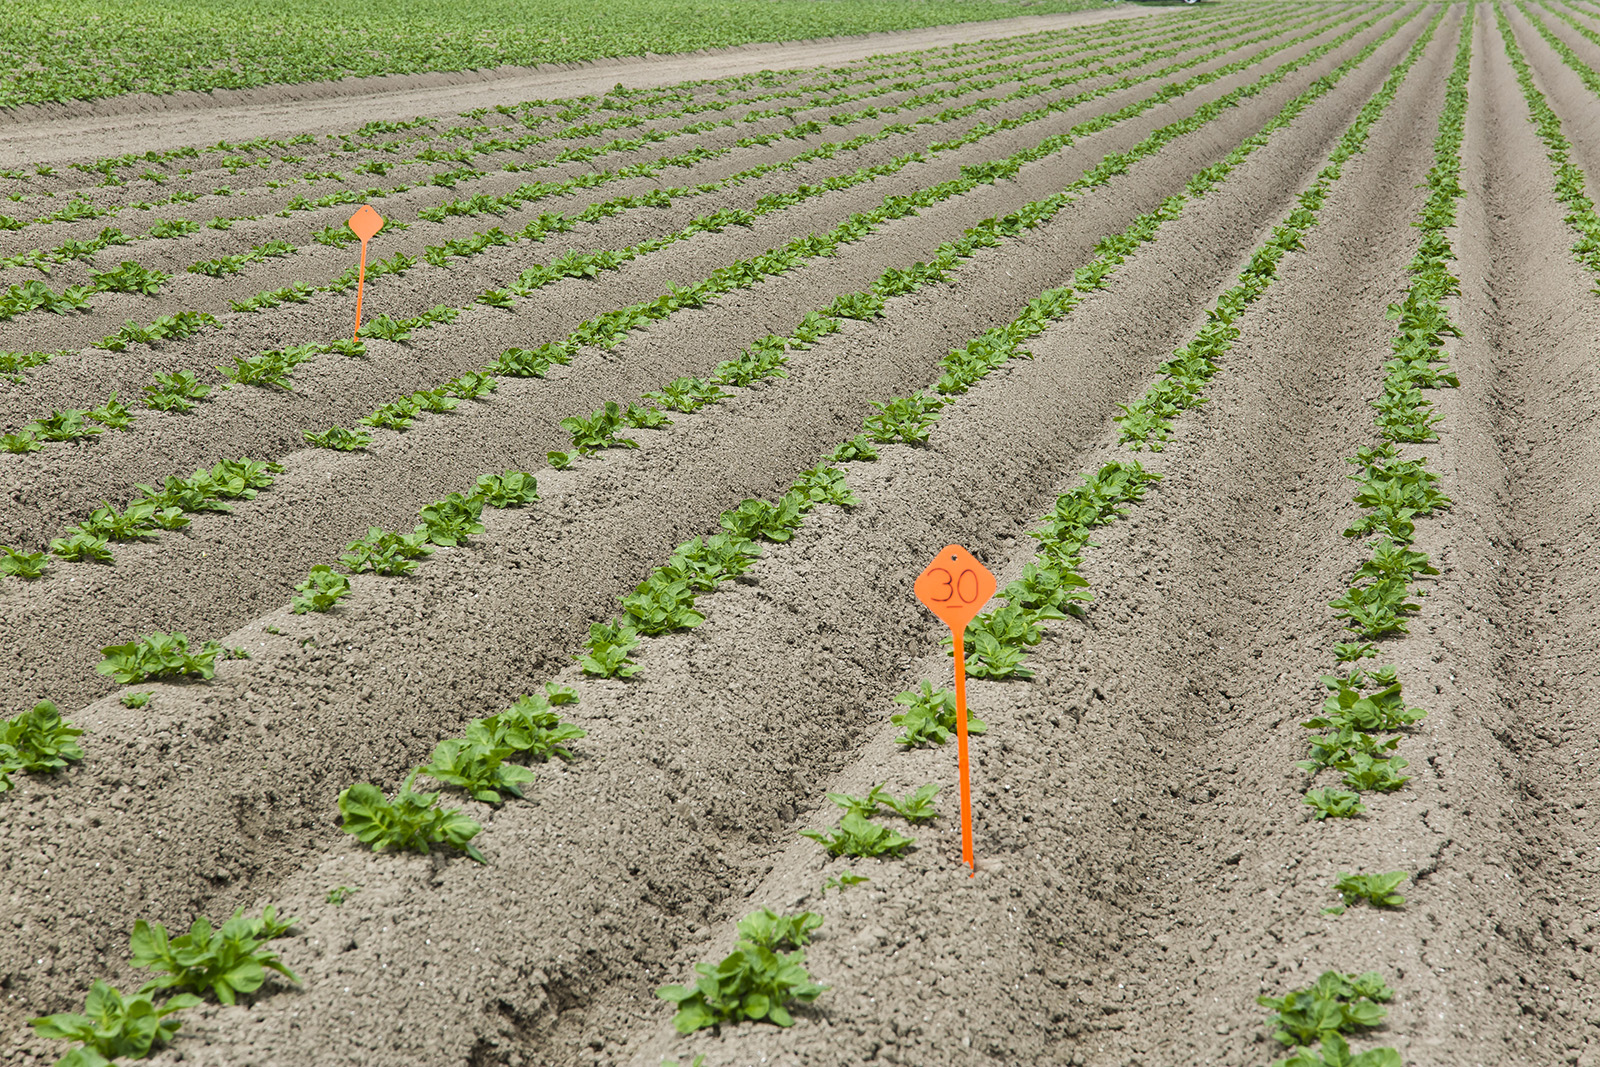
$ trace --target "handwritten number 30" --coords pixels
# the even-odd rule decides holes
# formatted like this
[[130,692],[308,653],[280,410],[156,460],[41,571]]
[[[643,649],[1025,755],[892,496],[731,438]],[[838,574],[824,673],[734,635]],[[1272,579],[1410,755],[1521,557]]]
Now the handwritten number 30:
[[963,569],[958,577],[953,578],[950,572],[943,568],[936,568],[933,573],[942,577],[943,595],[935,595],[930,598],[940,603],[947,603],[953,600],[963,605],[968,605],[976,601],[979,585],[977,575],[971,568]]

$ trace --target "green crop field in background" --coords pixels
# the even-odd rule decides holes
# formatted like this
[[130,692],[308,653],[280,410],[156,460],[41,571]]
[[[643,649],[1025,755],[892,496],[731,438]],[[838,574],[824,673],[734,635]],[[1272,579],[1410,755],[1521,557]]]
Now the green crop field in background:
[[8,7],[0,22],[0,106],[106,97],[123,93],[236,88],[388,73],[414,73],[568,61],[898,29],[1099,7],[1104,0],[470,0],[205,0],[90,0],[71,4],[37,0]]

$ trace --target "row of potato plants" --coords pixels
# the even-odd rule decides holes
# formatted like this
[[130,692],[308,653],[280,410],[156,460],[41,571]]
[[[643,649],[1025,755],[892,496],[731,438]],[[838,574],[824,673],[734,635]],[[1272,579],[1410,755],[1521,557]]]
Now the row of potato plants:
[[[669,188],[638,197],[625,196],[592,205],[572,215],[546,213],[513,236],[497,228],[470,238],[450,241],[440,246],[428,246],[422,258],[434,266],[445,266],[449,259],[470,257],[494,246],[511,244],[520,239],[541,242],[550,233],[568,232],[578,224],[616,215],[632,207],[667,207],[675,198],[700,195],[725,189],[778,169],[793,170],[812,159],[833,158],[838,151],[853,151],[869,143],[909,132],[913,128],[893,123],[886,130],[841,144],[824,144],[788,159],[740,172],[724,180],[688,188]],[[143,327],[131,321],[117,334],[102,340],[101,347],[121,351],[130,343],[150,343],[161,339],[187,337],[203,326],[222,327],[212,315],[195,312],[180,312]],[[303,303],[315,292],[340,292],[354,287],[358,277],[353,267],[325,285],[309,286],[300,282],[232,304],[236,310],[259,310],[289,302]],[[542,187],[542,195],[553,195],[599,184],[609,177],[653,173],[666,165],[685,166],[722,153],[697,150],[684,156],[613,172],[601,172]],[[986,98],[972,104],[919,119],[915,125],[950,121],[1009,100],[1041,93],[1070,81],[1059,77],[1046,86],[1029,86],[1002,98]],[[377,260],[366,271],[373,280],[388,274],[403,274],[418,261],[415,257],[399,255],[390,260]],[[0,441],[0,446],[12,451],[30,451],[41,438],[34,423]],[[488,290],[477,299],[489,306],[511,306],[510,292],[525,293],[518,285],[506,290]],[[50,353],[9,353],[14,370],[47,362]],[[771,143],[786,134],[743,139],[752,143]],[[719,230],[725,223],[720,212],[709,217],[708,225]],[[698,219],[678,235],[682,237],[697,231],[705,219]],[[752,216],[787,205],[759,204]],[[1160,56],[1144,56],[1123,66],[1142,65]],[[917,160],[914,153],[900,158],[900,167]],[[746,222],[745,213],[732,213],[733,222]],[[616,251],[626,259],[639,247]],[[551,266],[560,269],[574,252]],[[1159,55],[1170,55],[1184,49],[1175,47]],[[499,210],[493,203],[481,205],[486,210]],[[1088,97],[1081,95],[1071,102],[1082,103]],[[47,437],[43,440],[69,440],[75,438]],[[535,187],[523,187],[530,197]],[[864,180],[873,180],[879,174],[869,174]],[[580,272],[583,263],[572,263]],[[563,276],[558,269],[553,279]]]
[[[1596,214],[1594,201],[1587,191],[1584,171],[1571,157],[1570,143],[1564,134],[1561,121],[1535,82],[1532,70],[1515,38],[1513,29],[1497,1],[1493,6],[1503,46],[1514,69],[1536,131],[1546,150],[1546,156],[1555,173],[1555,192],[1557,199],[1567,212],[1564,220],[1578,236],[1570,251],[1580,264],[1600,278],[1600,217]],[[1568,46],[1553,34],[1519,2],[1518,8],[1542,34],[1554,50],[1576,71],[1588,74],[1585,83],[1599,94],[1594,73]]]
[[[880,208],[856,213],[828,234],[797,239],[766,254],[725,266],[692,287],[672,288],[657,298],[607,312],[583,322],[565,338],[534,350],[510,349],[486,369],[487,373],[542,377],[553,363],[569,363],[580,345],[591,344],[611,349],[633,330],[645,328],[685,307],[698,307],[723,292],[751,286],[763,278],[783,273],[874,232],[882,222],[910,215],[922,208],[1016,173],[1024,164],[1045,158],[1081,138],[1148,109],[1170,92],[1165,92],[1091,120],[1004,159],[963,167],[963,177],[911,193],[887,197]],[[1092,186],[1107,184],[1111,178],[1176,137],[1196,129],[1239,100],[1254,95],[1348,40],[1384,16],[1379,14],[1336,39],[1199,109],[1193,118],[1165,126],[1126,153],[1110,153],[1071,186],[1067,196],[1074,198]],[[649,241],[617,253],[568,254],[567,273],[597,276],[602,269],[617,269],[629,254],[654,249]],[[390,402],[362,420],[366,425],[400,429],[416,416],[416,394]],[[890,285],[902,287],[920,282],[919,273],[936,275],[954,262],[946,259],[918,265]],[[851,298],[834,310],[855,318],[874,314],[873,300],[882,298],[869,294]],[[825,184],[838,188],[864,178],[866,168],[853,179],[838,179]],[[917,159],[912,154],[883,166],[896,168]],[[710,218],[700,226],[720,229],[724,219]],[[769,199],[774,210],[783,205],[784,197],[773,193]],[[544,282],[525,271],[522,281]],[[335,426],[341,441],[351,432]],[[821,187],[803,187],[797,198]],[[1201,75],[1192,81],[1212,80],[1216,75]]]
[[[780,1024],[789,1020],[783,1005],[794,999],[807,1000],[822,989],[811,985],[791,953],[784,958],[774,954],[773,947],[753,943],[741,923],[741,943],[735,954],[715,969],[701,967],[702,979],[693,989],[667,987],[662,994],[680,1004],[679,1029],[688,1030],[725,1018],[768,1018]],[[910,839],[866,821],[867,814],[881,803],[912,821],[930,816],[936,786],[928,785],[899,801],[875,788],[867,798],[834,797],[835,802],[846,809],[846,815],[832,835],[814,834],[833,852],[845,854],[896,854],[912,843]],[[919,396],[877,405],[880,412],[866,421],[864,434],[840,447],[840,459],[864,458],[871,453],[870,435],[875,430],[889,440],[924,441],[934,413],[943,402]],[[786,541],[786,530],[802,503],[793,492],[776,506],[751,500],[724,516],[724,522],[752,532],[764,530]],[[459,813],[439,811],[433,804],[435,796],[411,793],[409,777],[403,794],[411,794],[407,807],[416,809],[414,816],[447,836],[452,832],[468,843],[472,835],[459,820]],[[803,496],[812,503],[825,499],[838,503],[848,503],[850,494],[838,471],[819,468],[802,476]],[[374,797],[358,797],[362,810],[347,813],[347,821],[357,834],[383,822],[374,816],[371,802],[388,805],[380,792]],[[1101,284],[1112,266],[1124,257],[1130,245],[1116,242],[1113,247],[1103,249],[1098,261],[1088,268],[1094,285]],[[706,546],[697,539],[682,547],[670,567],[686,565],[704,575],[706,560],[692,558]],[[786,992],[793,996],[767,998],[777,1010],[752,1011],[764,1003],[750,999],[762,982],[775,983],[773,993]],[[1040,316],[1044,306],[1035,302],[1019,321],[1025,336],[1045,328]],[[809,327],[797,340],[802,345],[814,340],[818,329],[827,332],[825,323],[814,312],[803,325]],[[632,617],[653,619],[652,627],[663,622],[663,612],[636,601]],[[992,369],[995,364],[985,368],[968,367],[961,374],[968,383]],[[1026,223],[1020,216],[1014,219],[1014,234],[1054,212],[1048,210]],[[997,239],[978,240],[973,247],[1000,243]],[[857,879],[847,873],[844,880],[834,880],[840,887]],[[1322,94],[1332,83],[1320,83],[1312,92]],[[658,588],[665,574],[651,576]],[[884,276],[889,280],[900,272],[891,271]],[[962,358],[968,353],[954,352],[952,358]],[[813,916],[807,922],[821,923],[820,917]],[[1136,226],[1139,231],[1147,231],[1148,225]],[[1362,58],[1378,45],[1375,41]],[[1056,305],[1063,315],[1069,309]],[[769,922],[778,918],[766,913]],[[1212,183],[1222,175],[1212,174]],[[803,917],[789,917],[800,922]]]
[[[696,626],[705,618],[695,608],[696,597],[746,569],[759,552],[758,539],[783,544],[815,503],[851,506],[855,500],[837,467],[820,466],[802,474],[793,489],[775,504],[750,499],[722,514],[720,534],[688,541],[621,602],[626,621],[595,625],[580,663],[584,674],[627,678],[637,669],[627,656],[639,638]],[[820,915],[778,916],[768,911],[745,918],[734,953],[713,967],[705,964],[694,987],[664,986],[659,995],[677,1004],[676,1026],[683,1033],[720,1022],[763,1019],[787,1026],[789,1002],[807,1002],[823,991],[803,970],[804,933],[822,922]],[[393,803],[373,786],[353,787],[340,797],[348,829],[372,845],[426,850],[431,846],[452,845],[481,860],[471,842],[479,827],[458,809],[439,808],[436,793],[416,793],[411,784],[422,768],[410,775]],[[913,823],[933,817],[937,785],[930,783],[899,799],[876,787],[865,798],[829,795],[846,813],[831,833],[807,832],[835,855],[899,855],[915,840],[870,820],[880,805]],[[747,384],[757,377],[781,374],[785,345],[802,348],[838,326],[836,320],[813,311],[789,338],[770,337],[739,360],[725,363],[711,383],[681,379],[647,398],[673,410],[692,410],[721,398],[720,384]],[[862,434],[840,446],[832,460],[873,459],[876,443],[925,441],[940,400],[918,396],[876,404],[878,412],[864,421]],[[480,740],[474,747],[475,775],[459,775],[462,746],[471,744],[469,737],[442,743],[434,755],[435,779],[463,788],[481,800],[495,802],[527,780],[524,770],[507,773],[502,755]],[[1102,250],[1090,271],[1096,286],[1127,255],[1128,244]],[[1021,337],[1044,329],[1035,304],[1017,325]],[[801,937],[762,937],[775,926],[797,927]],[[961,376],[967,384],[998,367],[968,367]],[[567,420],[576,437],[589,431],[583,419]],[[925,740],[936,723],[908,727]],[[862,879],[847,872],[832,884],[842,887]],[[1332,86],[1328,81],[1307,94],[1313,99]],[[881,280],[895,282],[901,272],[889,271]],[[782,944],[793,945],[793,953],[777,953]],[[402,836],[384,828],[407,827]]]
[[[949,182],[913,197],[890,197],[878,212],[859,213],[828,237],[800,239],[781,251],[723,269],[690,290],[674,290],[655,301],[616,310],[585,322],[564,341],[547,345],[531,355],[513,349],[488,370],[501,373],[541,374],[551,361],[565,362],[576,345],[584,343],[613,343],[625,333],[684,306],[697,306],[708,295],[752,284],[762,276],[790,269],[802,259],[830,253],[839,244],[866,235],[877,221],[913,213],[916,208],[963,193],[981,183],[1012,174],[1025,162],[1044,157],[1081,137],[1145,110],[1172,93],[1161,93],[1116,112],[1080,124],[1069,131],[1003,160],[964,170],[983,172]],[[454,404],[435,390],[394,401],[367,417],[368,425],[401,428],[420,410],[448,410]],[[1131,153],[1110,156],[1078,183],[1081,188],[1104,183],[1136,159],[1159,148],[1169,138],[1198,127],[1199,121],[1165,126],[1166,137],[1149,139]],[[1268,73],[1252,85],[1232,93],[1202,110],[1206,121],[1235,99],[1252,94],[1317,58],[1372,23],[1376,17],[1293,62]],[[235,359],[234,380],[256,384],[281,384],[291,363],[281,349],[261,356],[266,366]],[[594,275],[603,267],[614,269],[622,261],[616,253],[563,256],[562,275]],[[345,448],[361,447],[365,433],[334,427],[320,434],[307,435],[314,442]],[[360,355],[360,346],[347,341],[325,346],[299,346],[300,355],[331,350]],[[381,323],[380,331],[399,339],[417,320]],[[687,231],[722,228],[723,220],[713,218],[692,225]],[[1192,79],[1181,88],[1217,78],[1224,70]],[[655,249],[649,241],[624,251],[634,255]],[[447,317],[437,308],[423,317],[435,321]],[[775,193],[768,209],[775,210],[784,203]],[[860,171],[849,183],[865,179],[866,171]],[[802,187],[808,193],[822,187]]]
[[[911,127],[895,124],[875,135],[864,135],[841,145],[825,144],[785,160],[741,172],[716,183],[707,183],[691,188],[668,188],[640,197],[621,197],[588,206],[584,211],[568,215],[545,214],[513,236],[497,229],[425,249],[423,259],[435,266],[444,266],[450,258],[464,258],[519,239],[541,241],[551,232],[566,232],[579,222],[595,221],[633,207],[667,207],[674,198],[699,195],[728,188],[775,170],[793,170],[812,159],[831,158],[839,151],[853,151],[865,144],[910,132]],[[592,173],[557,183],[536,183],[506,195],[518,203],[596,186],[611,179],[655,174],[667,166],[686,166],[730,152],[696,149],[685,155],[611,171]],[[216,319],[203,313],[180,312],[177,317],[169,315],[145,328],[131,321],[120,332],[103,340],[100,346],[120,351],[130,343],[148,343],[168,337],[186,336],[202,325],[220,326]],[[254,311],[288,302],[304,302],[312,292],[341,292],[355,287],[358,278],[354,267],[325,285],[309,286],[302,282],[232,303],[236,311]],[[919,119],[914,125],[948,122],[1011,100],[1042,94],[1072,81],[1058,76],[1045,86],[1027,86],[1004,97],[979,99],[976,103]],[[512,206],[505,198],[479,197],[470,202],[450,204],[441,209],[450,214],[473,214]],[[367,272],[374,280],[389,273],[402,274],[418,261],[413,257],[399,255],[370,265]],[[1226,33],[1181,47],[1139,57],[1114,69],[1139,66],[1201,44],[1226,39]],[[38,365],[48,360],[47,353],[13,354],[10,358],[20,367]],[[489,290],[478,299],[491,306],[510,306],[504,290]],[[768,144],[796,133],[792,131],[741,140],[740,145]],[[1127,80],[1100,92],[1100,96],[1133,83]],[[171,328],[175,319],[191,328],[182,333]],[[1081,94],[1069,103],[1080,104],[1091,98]],[[1172,65],[1153,76],[1160,76],[1181,68]],[[421,216],[433,219],[432,209],[422,209]],[[843,123],[857,116],[834,116]]]
[[[695,90],[721,95],[758,88],[779,87],[776,91],[744,97],[749,100],[773,99],[893,76],[894,69],[907,65],[930,71],[969,65],[988,54],[1020,49],[1078,35],[1093,36],[1143,32],[1144,26],[1114,24],[1092,29],[1048,30],[1026,35],[873,56],[826,71],[820,68],[799,68],[681,82],[668,87],[631,89],[619,84],[604,95],[532,100],[463,112],[460,117],[478,120],[492,111],[507,118],[518,118],[529,129],[554,119],[569,124],[600,111],[621,111],[673,101],[695,101]],[[220,165],[233,172],[262,163],[243,157],[315,143],[314,135],[302,134],[283,140],[263,136],[242,142],[220,141],[214,145],[132,153],[69,165],[73,170],[102,176],[102,185],[124,185],[126,180],[112,176],[111,171],[147,164],[199,159],[202,154],[235,153]],[[422,133],[413,136],[422,140],[446,139],[492,132],[491,126],[432,128],[441,120],[422,116],[407,120],[374,120],[348,134],[326,135],[328,140],[339,140],[345,153],[373,149],[395,152],[402,142],[363,142],[358,139],[424,128]],[[792,90],[783,87],[796,80],[830,72],[836,80]],[[0,178],[30,180],[25,170],[0,170]],[[956,57],[946,64],[928,65],[926,57]],[[704,101],[710,107],[735,106],[739,101]],[[541,109],[560,109],[556,116],[533,114]],[[40,172],[55,170],[41,166]]]
[[[1448,265],[1454,257],[1449,236],[1462,195],[1460,149],[1464,133],[1474,14],[1470,6],[1465,11],[1434,144],[1434,162],[1424,184],[1429,193],[1415,225],[1423,235],[1408,271],[1410,281],[1401,300],[1387,307],[1388,318],[1399,320],[1380,398],[1372,404],[1381,444],[1362,448],[1346,461],[1357,467],[1355,501],[1364,515],[1342,533],[1348,538],[1367,538],[1368,557],[1356,570],[1345,593],[1330,603],[1356,640],[1336,644],[1332,652],[1344,670],[1319,679],[1330,693],[1320,712],[1301,725],[1314,732],[1307,759],[1297,764],[1311,784],[1322,771],[1338,771],[1344,788],[1308,789],[1305,799],[1317,820],[1354,817],[1365,810],[1361,793],[1394,791],[1405,786],[1407,760],[1396,753],[1403,735],[1427,714],[1422,708],[1407,707],[1395,666],[1360,667],[1379,652],[1376,642],[1406,634],[1422,576],[1439,574],[1426,554],[1414,548],[1415,522],[1449,506],[1425,460],[1402,458],[1401,445],[1438,441],[1434,425],[1440,420],[1422,390],[1456,386],[1459,380],[1446,364],[1445,338],[1459,335],[1443,302],[1460,288]],[[1286,1067],[1358,1064],[1362,1067],[1399,1067],[1402,1058],[1395,1049],[1381,1048],[1351,1055],[1346,1035],[1382,1025],[1393,992],[1376,972],[1352,975],[1329,971],[1309,987],[1281,997],[1260,997],[1259,1002],[1275,1012],[1269,1021],[1277,1041],[1300,1050],[1280,1063]],[[1323,910],[1333,915],[1362,902],[1377,908],[1401,908],[1407,899],[1398,892],[1407,871],[1337,873],[1334,888],[1343,903]],[[1321,1056],[1308,1051],[1312,1042],[1320,1043]]]
[[[965,61],[932,67],[920,81],[899,81],[879,86],[882,76],[869,70],[865,76],[828,83],[807,90],[808,100],[797,107],[762,111],[752,109],[735,119],[711,123],[697,123],[671,131],[647,130],[640,138],[616,140],[564,158],[585,162],[610,152],[632,150],[649,143],[777,116],[789,117],[797,111],[909,90],[947,77],[933,74],[951,67],[968,65]],[[715,108],[720,110],[782,96],[802,96],[793,92],[761,94],[742,100],[700,105],[644,115],[621,115],[603,123],[575,123],[561,131],[506,140],[493,138],[443,153],[430,148],[417,157],[392,162],[373,160],[356,167],[356,174],[384,175],[393,166],[422,163],[431,166],[441,161],[466,164],[476,155],[521,152],[554,140],[591,137],[608,129],[637,127],[651,121],[677,118]],[[423,182],[386,189],[349,190],[313,201],[300,195],[292,198],[278,215],[389,196],[421,186],[453,187],[456,182],[484,175],[467,165],[438,174],[429,174]],[[110,227],[89,241],[67,241],[53,250],[35,249],[0,259],[0,267],[32,266],[48,273],[50,263],[85,257],[104,247],[140,239],[140,235],[126,235]],[[343,152],[380,151],[394,154],[402,143],[361,144],[343,134]],[[1090,41],[1069,41],[1067,47],[1026,61],[1029,65],[1082,52]],[[1022,63],[990,63],[966,76],[969,80],[984,73],[1022,67]],[[354,239],[333,228],[315,236],[321,242],[342,244]],[[875,86],[864,92],[823,97],[837,88],[862,82]],[[257,216],[218,216],[208,225],[221,230],[238,221],[263,217]],[[506,164],[505,169],[524,170],[566,161],[558,159]],[[40,221],[77,220],[85,208],[53,213]],[[181,235],[170,231],[172,221],[162,220],[148,236],[173,237]],[[0,222],[0,229],[20,229],[30,223],[7,218]],[[306,133],[283,144],[312,143],[313,139]],[[1008,51],[1033,51],[1037,45],[1013,44]],[[290,156],[284,162],[304,163],[303,157]],[[199,230],[199,224],[188,223],[190,233]],[[225,195],[238,195],[237,191],[228,188]],[[290,183],[271,182],[272,188]],[[191,194],[184,199],[197,199],[199,194]],[[885,114],[900,108],[886,108]]]

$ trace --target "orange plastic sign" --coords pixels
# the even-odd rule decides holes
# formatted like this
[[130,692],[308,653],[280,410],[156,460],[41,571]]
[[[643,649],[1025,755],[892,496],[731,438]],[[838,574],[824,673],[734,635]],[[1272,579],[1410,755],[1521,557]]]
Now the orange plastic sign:
[[361,239],[360,267],[358,274],[358,294],[357,299],[354,338],[359,341],[359,326],[361,319],[361,308],[364,285],[364,274],[368,241],[380,231],[386,221],[369,205],[362,205],[347,222],[348,227]]
[[952,631],[953,642],[963,859],[975,875],[975,860],[972,838],[965,671],[964,630],[997,590],[996,577],[964,548],[958,545],[947,545],[914,581],[913,590],[919,601],[941,619]]

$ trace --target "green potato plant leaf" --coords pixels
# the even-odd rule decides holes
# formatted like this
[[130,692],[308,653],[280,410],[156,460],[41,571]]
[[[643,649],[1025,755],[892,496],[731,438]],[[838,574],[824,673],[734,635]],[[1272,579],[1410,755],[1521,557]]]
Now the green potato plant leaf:
[[738,922],[737,929],[741,940],[772,950],[783,948],[801,948],[809,943],[811,933],[823,924],[823,915],[808,911],[790,915],[777,914],[768,907],[745,917]]
[[103,1067],[119,1059],[142,1058],[167,1045],[181,1026],[181,1022],[168,1016],[201,1003],[201,998],[190,994],[173,995],[158,1006],[147,992],[126,997],[103,981],[94,980],[87,996],[84,1013],[61,1013],[28,1020],[38,1037],[81,1042],[80,1047],[58,1062],[58,1067]]
[[196,918],[188,933],[170,938],[163,924],[137,921],[130,939],[131,965],[162,972],[139,989],[141,994],[177,987],[198,994],[212,993],[221,1004],[232,1005],[240,994],[254,993],[264,982],[269,969],[298,984],[299,980],[272,951],[262,948],[264,942],[285,932],[294,922],[279,923],[272,912],[259,919],[244,918],[242,908],[216,930],[205,917]]
[[626,678],[636,674],[639,668],[629,657],[631,653],[640,643],[637,628],[627,623],[613,625],[593,623],[590,629],[590,637],[580,661],[582,673],[594,676]]
[[343,829],[376,851],[386,848],[429,854],[433,848],[443,846],[459,849],[480,864],[488,862],[470,840],[481,831],[481,826],[458,809],[445,810],[437,806],[438,793],[416,793],[411,788],[418,771],[412,770],[392,803],[377,787],[366,783],[356,783],[339,793],[338,805],[343,818]]
[[1392,999],[1393,993],[1375,971],[1357,975],[1326,971],[1310,987],[1292,992],[1283,997],[1258,996],[1257,1003],[1276,1012],[1266,1021],[1275,1039],[1287,1046],[1308,1046],[1330,1036],[1378,1026],[1387,1014],[1381,1004]]
[[[919,689],[898,694],[893,700],[908,710],[890,716],[890,722],[902,728],[902,734],[895,739],[897,744],[912,746],[928,744],[943,744],[956,733],[956,701],[954,690],[934,690],[930,682],[923,680]],[[975,716],[969,706],[967,724],[968,734],[980,734],[986,732],[986,724]]]
[[39,774],[54,773],[66,767],[69,762],[82,760],[85,754],[76,740],[84,731],[63,720],[58,708],[52,701],[46,700],[38,703],[30,710],[8,720],[0,720],[0,769],[7,772],[22,771]]
[[1353,905],[1365,900],[1374,906],[1395,908],[1403,905],[1406,899],[1395,891],[1408,876],[1406,872],[1398,871],[1379,874],[1351,874],[1339,873],[1335,888],[1341,895],[1346,905]]
[[339,600],[348,595],[351,589],[349,579],[326,564],[315,564],[311,569],[307,579],[294,587],[300,595],[294,597],[291,602],[293,612],[300,615],[309,612],[326,612],[332,609]]
[[198,649],[191,650],[187,636],[177,632],[169,634],[157,631],[129,644],[103,647],[102,652],[105,657],[97,667],[97,672],[113,677],[115,681],[125,685],[158,678],[176,679],[187,678],[211,679],[214,675],[214,661],[223,648],[215,641],[208,641]]
[[810,1003],[828,988],[814,983],[804,967],[804,949],[778,954],[770,948],[740,940],[731,954],[715,965],[697,964],[698,980],[693,986],[663,985],[657,991],[657,996],[677,1005],[674,1026],[682,1035],[723,1023],[766,1020],[784,1028],[794,1024],[787,1006],[795,1002]]
[[857,811],[847,811],[831,833],[808,830],[800,831],[801,835],[823,844],[830,854],[864,857],[887,855],[897,856],[915,844],[915,839],[902,835],[883,825],[872,822]]

